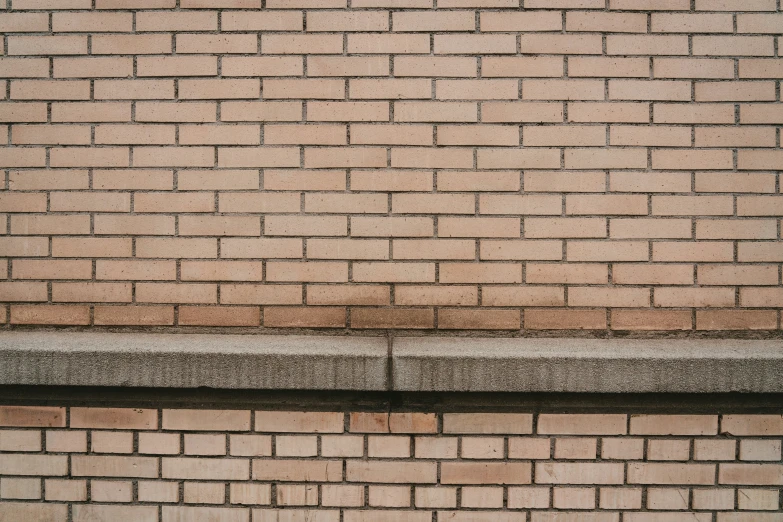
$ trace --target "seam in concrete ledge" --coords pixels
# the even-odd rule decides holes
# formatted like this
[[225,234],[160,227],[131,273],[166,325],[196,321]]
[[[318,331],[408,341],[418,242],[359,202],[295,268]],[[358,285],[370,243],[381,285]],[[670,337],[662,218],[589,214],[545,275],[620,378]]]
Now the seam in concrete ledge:
[[780,341],[738,340],[522,339],[405,337],[263,336],[195,334],[176,335],[44,332],[0,332],[0,385],[105,386],[285,390],[312,390],[478,392],[702,393],[746,392],[761,393],[783,392],[783,345]]

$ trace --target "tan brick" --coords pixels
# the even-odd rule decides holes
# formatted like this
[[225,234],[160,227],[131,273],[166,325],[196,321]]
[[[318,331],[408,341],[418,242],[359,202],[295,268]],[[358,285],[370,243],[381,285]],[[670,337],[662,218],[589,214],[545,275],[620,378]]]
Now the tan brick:
[[520,37],[522,53],[529,54],[601,54],[602,41],[599,35],[548,34],[546,35],[522,34]]
[[142,261],[140,260],[126,261],[101,260],[96,262],[96,279],[102,279],[125,280],[174,280],[176,277],[176,264],[172,261]]
[[[735,460],[736,441],[732,440],[694,440],[694,460]],[[694,490],[694,507],[699,508],[696,504],[696,493]],[[733,496],[732,498],[732,507],[733,505]]]
[[364,436],[329,435],[325,435],[321,437],[321,455],[325,457],[361,457],[364,453]]
[[[408,34],[400,33],[395,34],[347,34],[347,52],[353,54],[421,54],[429,52],[430,42],[429,35],[412,33]],[[436,39],[436,54],[438,44]]]
[[535,466],[535,483],[540,484],[622,484],[624,471],[622,463],[547,463],[537,462]]
[[391,433],[437,433],[437,419],[435,414],[423,413],[391,413],[389,417],[389,427]]
[[568,104],[568,120],[574,122],[613,122],[636,123],[645,123],[649,122],[649,104],[645,103],[624,103],[620,102],[608,103],[594,102],[596,103],[586,103],[572,102]]
[[149,409],[93,408],[75,408],[71,408],[70,427],[75,428],[129,429],[158,429],[157,411]]
[[560,459],[577,460],[582,459],[593,460],[596,458],[597,444],[596,439],[588,438],[556,438],[555,442],[554,459]]
[[527,434],[532,433],[532,415],[528,414],[492,414],[488,413],[482,414],[464,414],[450,413],[443,416],[443,429],[444,433],[480,433]]
[[457,507],[456,488],[438,487],[416,487],[415,492],[415,506],[418,508],[453,508]]
[[47,501],[87,501],[87,481],[85,480],[45,479],[44,483],[46,491],[45,496]]
[[291,457],[310,457],[317,456],[317,437],[313,436],[287,436],[279,435],[275,437],[275,452],[276,456]]
[[[480,27],[482,32],[515,32],[519,31],[523,32],[542,31],[560,31],[562,28],[562,18],[558,13],[553,11],[529,12],[499,12],[486,11],[481,12]],[[463,30],[472,30],[473,27],[466,23],[467,27],[459,27]]]
[[719,432],[738,436],[773,436],[783,434],[783,416],[779,415],[735,415],[723,415],[721,421],[721,431]]
[[596,501],[594,488],[563,488],[555,487],[553,490],[553,507],[561,509],[594,509]]
[[158,459],[151,457],[102,456],[87,456],[73,455],[71,459],[71,476],[128,477],[153,478],[158,476]]
[[261,48],[263,53],[268,54],[341,54],[343,50],[343,39],[341,35],[288,34],[265,34],[261,36]]
[[774,11],[774,2],[770,0],[696,0],[696,11],[704,10],[715,11],[734,11],[741,7],[753,11]]
[[[437,128],[439,145],[476,145],[499,146],[507,145],[514,146],[519,144],[519,130],[517,126],[483,125],[470,126],[460,125],[439,125]],[[549,142],[545,145],[551,145]]]
[[209,504],[223,504],[225,501],[225,485],[221,483],[207,483],[185,482],[183,492],[183,498],[185,503]]
[[593,125],[589,126],[572,125],[552,126],[542,127],[526,125],[523,129],[523,144],[527,146],[602,146],[606,144],[606,127]]
[[581,434],[585,435],[604,434],[625,434],[627,416],[620,414],[604,415],[582,414],[540,414],[538,421],[538,429],[539,433],[548,434]]
[[[739,454],[740,460],[747,461],[779,461],[781,456],[781,442],[773,440],[742,440],[740,443],[740,450]],[[778,508],[776,504],[775,509]]]
[[718,483],[723,484],[760,485],[783,485],[783,466],[776,464],[719,464],[719,470]]
[[47,13],[7,13],[0,16],[0,29],[4,32],[48,32],[49,26]]
[[441,467],[441,484],[530,484],[532,468],[531,463],[512,463],[506,462],[488,463],[442,462]]
[[566,13],[566,31],[577,31],[600,32],[628,32],[633,33],[646,32],[647,28],[647,17],[641,13],[608,13],[582,12],[577,11]]
[[45,282],[0,282],[0,298],[6,301],[44,302],[48,301],[47,286]]
[[217,456],[226,454],[226,436],[222,434],[184,434],[184,455],[204,455]]
[[[774,176],[764,173],[757,173],[753,172],[743,173],[719,173],[715,172],[701,173],[695,173],[695,187],[697,192],[774,192]],[[744,215],[744,210],[740,208],[749,200],[741,197],[738,200],[738,215]]]
[[[608,268],[606,264],[552,264],[526,263],[526,282],[531,283],[580,283],[605,284],[608,279]],[[615,267],[615,272],[620,266]]]
[[689,493],[687,489],[663,488],[648,488],[647,505],[648,509],[657,509],[662,510],[666,509],[673,510],[684,510],[688,509]]
[[644,455],[644,439],[638,438],[603,438],[601,442],[601,455],[602,459],[619,460],[641,460]]
[[4,502],[0,506],[0,515],[9,520],[65,520],[68,515],[68,508],[67,504],[45,504],[25,502]]
[[669,440],[653,439],[648,441],[647,459],[651,461],[689,461],[690,445],[690,440]]
[[734,508],[734,489],[716,489],[711,488],[707,489],[693,489],[693,509],[711,509],[730,510]]
[[457,458],[457,437],[415,437],[415,458],[422,458],[452,459]]
[[461,490],[462,493],[460,507],[479,508],[494,508],[503,507],[503,488],[495,487],[463,487]]
[[523,81],[522,94],[522,98],[526,100],[603,100],[605,96],[604,93],[604,82],[600,80],[568,79],[569,80],[557,79],[532,79]]
[[545,487],[510,487],[508,490],[508,507],[513,509],[528,508],[548,508],[550,505],[550,495],[549,488]]
[[[647,164],[647,157],[645,149],[637,148],[627,148],[623,149],[567,149],[565,155],[565,167],[571,169],[594,169],[631,168],[646,168]],[[656,166],[654,163],[654,168],[667,168],[664,166]],[[653,151],[654,157],[656,151]]]
[[163,506],[162,511],[162,521],[167,522],[175,522],[179,520],[188,520],[194,522],[208,522],[216,519],[227,522],[248,522],[249,510],[245,508],[205,507],[175,506]]
[[87,36],[8,36],[8,55],[60,55],[83,54],[87,54]]
[[212,410],[164,409],[162,429],[167,430],[204,431],[250,431],[250,412],[246,410]]
[[742,150],[738,152],[738,169],[743,170],[770,169],[775,170],[783,161],[783,156],[776,150],[751,149],[747,150]]
[[733,259],[733,249],[731,243],[723,242],[713,242],[708,244],[702,243],[697,248],[694,242],[655,242],[653,245],[653,261],[673,261],[688,262],[699,261],[720,262],[718,261],[731,262]]
[[432,76],[449,77],[477,77],[477,61],[475,57],[449,57],[439,56],[435,57],[427,56],[394,56],[394,68],[395,76],[402,77],[428,77]]
[[410,437],[406,436],[368,436],[368,457],[375,458],[409,458],[411,444]]
[[15,451],[38,452],[42,450],[41,437],[41,432],[37,430],[36,431],[28,430],[4,430],[0,432],[0,451],[17,452]]
[[650,72],[649,59],[636,57],[628,58],[602,57],[583,57],[570,57],[568,62],[569,66],[568,72],[570,77],[605,77],[607,76],[637,78],[644,78],[648,77]]
[[499,263],[487,264],[465,263],[440,263],[439,282],[444,283],[522,283],[521,265],[515,263]]
[[156,433],[139,433],[138,451],[142,454],[180,454],[180,434]]
[[734,64],[733,60],[686,58],[654,58],[653,65],[654,77],[659,78],[699,78],[722,79],[730,79],[734,78]]
[[230,486],[230,503],[235,504],[260,505],[267,505],[271,503],[271,485],[265,484],[232,483]]
[[96,502],[111,502],[124,503],[131,502],[132,498],[132,483],[127,481],[107,481],[91,480],[91,501]]
[[549,438],[510,437],[508,443],[508,458],[514,459],[548,460],[551,455],[551,443]]
[[677,288],[661,287],[654,290],[654,306],[677,307],[711,307],[722,308],[734,306],[735,298],[734,288]]
[[628,483],[633,484],[702,484],[707,485],[714,484],[715,476],[715,464],[674,464],[652,463],[628,463]]
[[[691,82],[687,81],[671,80],[609,80],[609,100],[639,100],[670,101],[687,101],[691,100]],[[697,91],[697,101],[711,101],[708,99],[700,99]]]
[[179,491],[177,482],[151,481],[139,481],[138,486],[138,495],[139,501],[146,502],[159,502],[174,503],[179,501]]
[[311,413],[256,411],[255,416],[255,430],[267,432],[294,432],[305,433],[309,432],[318,433],[343,433],[344,414],[340,413]]
[[[276,522],[282,516],[289,517],[293,522],[306,521],[308,517],[313,518],[314,522],[338,522],[340,517],[339,510],[300,509],[288,509],[284,510],[268,509],[253,509],[252,512],[255,521],[262,522]],[[243,521],[247,521],[246,517]]]
[[434,311],[431,309],[408,309],[404,308],[388,309],[356,308],[352,310],[351,326],[355,328],[381,329],[388,328],[425,329],[434,327]]
[[603,310],[592,310],[588,311],[560,309],[558,310],[536,309],[526,309],[524,317],[524,328],[538,330],[561,330],[604,329],[606,326],[606,312]]
[[63,325],[86,325],[90,323],[89,311],[89,307],[83,306],[51,305],[26,306],[18,305],[11,307],[10,320],[11,324]]
[[[342,461],[325,460],[313,461],[306,460],[288,461],[254,460],[252,467],[252,474],[253,480],[267,481],[272,480],[286,482],[307,482],[311,481],[320,482],[342,482]],[[348,480],[350,480],[351,468],[349,465],[348,470]]]
[[140,56],[137,59],[137,76],[144,77],[171,76],[214,76],[217,72],[217,62],[215,57],[199,56],[158,56],[154,57]]
[[162,478],[209,480],[247,480],[249,476],[249,461],[245,459],[212,459],[163,457],[162,462]]
[[345,512],[345,522],[401,522],[405,521],[416,522],[428,522],[432,516],[430,512],[398,511],[367,511],[354,510]]
[[272,440],[271,436],[259,435],[229,435],[230,453],[233,456],[271,456],[272,452]]

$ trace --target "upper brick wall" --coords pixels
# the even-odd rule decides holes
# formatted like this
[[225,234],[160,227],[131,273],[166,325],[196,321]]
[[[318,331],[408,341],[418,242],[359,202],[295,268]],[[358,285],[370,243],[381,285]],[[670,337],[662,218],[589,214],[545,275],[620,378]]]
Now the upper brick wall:
[[132,325],[484,329],[698,330],[779,329],[783,251],[780,236],[783,105],[781,99],[783,12],[776,0],[438,0],[335,0],[211,0],[8,0],[0,13],[4,47],[0,62],[0,187],[0,319],[11,324]]

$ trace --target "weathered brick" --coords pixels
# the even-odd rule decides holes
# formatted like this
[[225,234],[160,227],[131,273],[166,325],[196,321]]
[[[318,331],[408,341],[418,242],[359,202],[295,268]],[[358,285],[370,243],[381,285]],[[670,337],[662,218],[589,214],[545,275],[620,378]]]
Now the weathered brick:
[[[270,480],[286,482],[339,482],[343,480],[342,467],[342,461],[326,460],[313,461],[303,460],[291,461],[253,460],[252,467],[252,476],[253,480],[269,481]],[[351,481],[351,467],[349,466],[347,480]]]
[[206,431],[250,431],[250,412],[246,410],[208,410],[164,409],[162,427],[165,430]]
[[91,456],[73,455],[71,459],[71,476],[124,477],[154,478],[158,476],[158,459],[153,457],[100,456]]
[[441,484],[531,484],[532,467],[531,463],[512,463],[508,462],[488,463],[442,462],[441,467]]

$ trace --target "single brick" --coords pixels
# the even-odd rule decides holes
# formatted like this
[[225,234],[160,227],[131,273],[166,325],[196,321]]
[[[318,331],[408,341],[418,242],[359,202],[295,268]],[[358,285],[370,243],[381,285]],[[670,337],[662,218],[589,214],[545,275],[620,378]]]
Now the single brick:
[[532,465],[528,463],[512,463],[508,462],[488,463],[442,462],[441,467],[441,483],[447,484],[531,484]]
[[632,415],[630,422],[630,434],[657,435],[717,435],[718,421],[717,416],[704,415]]
[[[313,461],[309,460],[261,460],[255,459],[252,465],[252,480],[268,481],[272,480],[284,482],[339,482],[343,480],[342,467],[342,461],[326,460]],[[348,479],[350,482],[351,470],[350,464],[348,470]]]
[[162,429],[167,430],[206,431],[250,431],[250,412],[246,410],[176,410],[164,409]]

